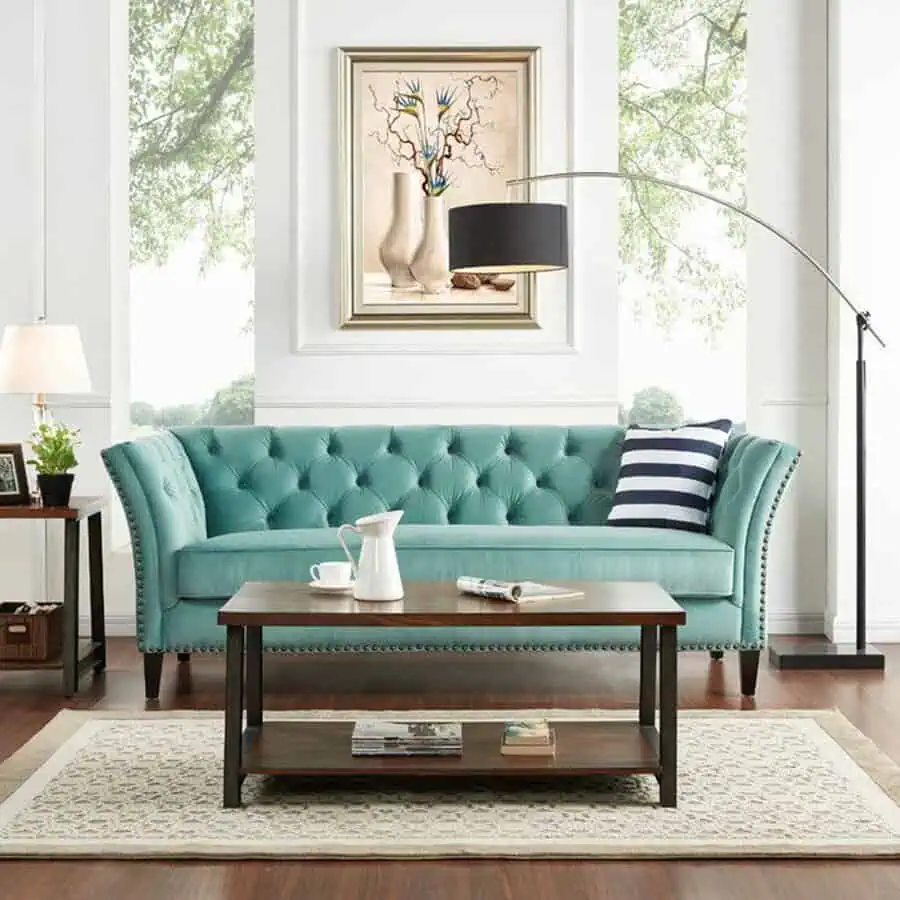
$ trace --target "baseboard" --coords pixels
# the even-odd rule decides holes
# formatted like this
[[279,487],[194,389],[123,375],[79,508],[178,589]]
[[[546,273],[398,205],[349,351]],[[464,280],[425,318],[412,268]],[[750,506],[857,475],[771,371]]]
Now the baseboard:
[[824,633],[825,624],[823,613],[803,613],[792,611],[770,611],[767,615],[768,634],[777,635],[812,634],[820,635]]

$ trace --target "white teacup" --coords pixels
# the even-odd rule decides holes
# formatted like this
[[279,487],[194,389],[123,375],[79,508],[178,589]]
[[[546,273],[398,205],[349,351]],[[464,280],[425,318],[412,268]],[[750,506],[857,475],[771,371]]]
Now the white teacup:
[[324,586],[331,587],[343,587],[352,585],[352,567],[350,563],[345,561],[328,561],[313,565],[310,569],[310,574],[315,581]]

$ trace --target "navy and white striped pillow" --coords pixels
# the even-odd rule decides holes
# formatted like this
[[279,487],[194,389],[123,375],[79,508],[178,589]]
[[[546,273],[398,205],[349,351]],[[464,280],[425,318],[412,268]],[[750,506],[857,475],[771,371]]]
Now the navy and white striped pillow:
[[618,526],[669,528],[697,532],[707,532],[709,513],[719,462],[727,442],[732,423],[725,420],[687,425],[674,429],[655,429],[630,426],[626,432],[618,481],[608,524]]

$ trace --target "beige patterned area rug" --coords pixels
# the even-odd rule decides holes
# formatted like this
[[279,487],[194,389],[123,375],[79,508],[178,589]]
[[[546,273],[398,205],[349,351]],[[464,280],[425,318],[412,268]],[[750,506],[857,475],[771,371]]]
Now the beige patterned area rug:
[[[216,713],[106,713],[65,711],[0,768],[0,855],[34,857],[302,858],[307,857],[557,857],[612,858],[867,857],[900,855],[900,768],[835,711],[682,712],[679,723],[680,772],[678,809],[659,808],[655,779],[642,777],[540,783],[340,784],[287,783],[253,775],[245,781],[243,809],[221,809],[221,715]],[[616,719],[627,714],[596,711],[429,711],[429,718],[492,721],[545,713],[557,719]],[[318,711],[270,716],[293,719],[354,719],[355,713]],[[421,713],[378,713],[393,718],[422,719]]]

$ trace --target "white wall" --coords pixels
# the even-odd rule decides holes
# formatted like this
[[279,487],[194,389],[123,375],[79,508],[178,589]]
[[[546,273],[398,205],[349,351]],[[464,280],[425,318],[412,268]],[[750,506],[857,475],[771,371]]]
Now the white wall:
[[[43,61],[42,4],[25,3],[4,4],[0,32],[0,323],[33,321],[42,306],[43,282]],[[3,589],[2,599],[17,601],[39,599],[42,587],[44,525],[34,522],[0,522],[0,567]],[[21,442],[32,427],[29,399],[0,395],[0,442]]]
[[[804,456],[777,518],[772,540],[768,603],[770,631],[822,633],[825,627],[827,525],[825,484],[827,480],[826,430],[827,426],[826,283],[800,256],[761,228],[748,227],[748,427],[756,433],[786,440],[801,448]],[[747,80],[748,102],[748,206],[823,263],[827,261],[827,5],[819,0],[754,0],[749,4]]]
[[[900,617],[896,597],[897,523],[900,519],[900,495],[896,489],[897,448],[900,444],[900,309],[897,302],[897,211],[900,207],[900,170],[896,156],[900,130],[896,117],[897,99],[900,94],[900,58],[896,50],[896,36],[900,27],[900,5],[879,0],[833,0],[831,35],[833,100],[830,134],[832,157],[832,262],[839,269],[841,286],[862,308],[871,311],[873,323],[888,344],[886,352],[868,340],[869,425],[868,429],[869,633],[872,640],[900,640]],[[855,349],[853,316],[833,298],[830,341],[833,395],[841,397],[831,421],[835,463],[830,483],[835,524],[832,588],[829,599],[837,639],[851,640],[854,632],[855,574],[854,414],[853,391]]]
[[[538,167],[543,171],[616,166],[617,118],[616,3],[591,0],[458,0],[447,15],[421,15],[421,6],[408,0],[333,0],[329,2],[274,0],[257,6],[257,58],[257,275],[256,346],[258,420],[271,423],[394,421],[615,421],[617,305],[596,298],[614,298],[616,287],[616,188],[583,183],[568,190],[573,209],[574,267],[568,272],[542,277],[538,290],[541,330],[343,331],[337,329],[336,279],[339,264],[337,130],[335,107],[338,46],[427,46],[512,45],[540,47]],[[566,185],[555,184],[541,192],[542,199],[567,199]]]

